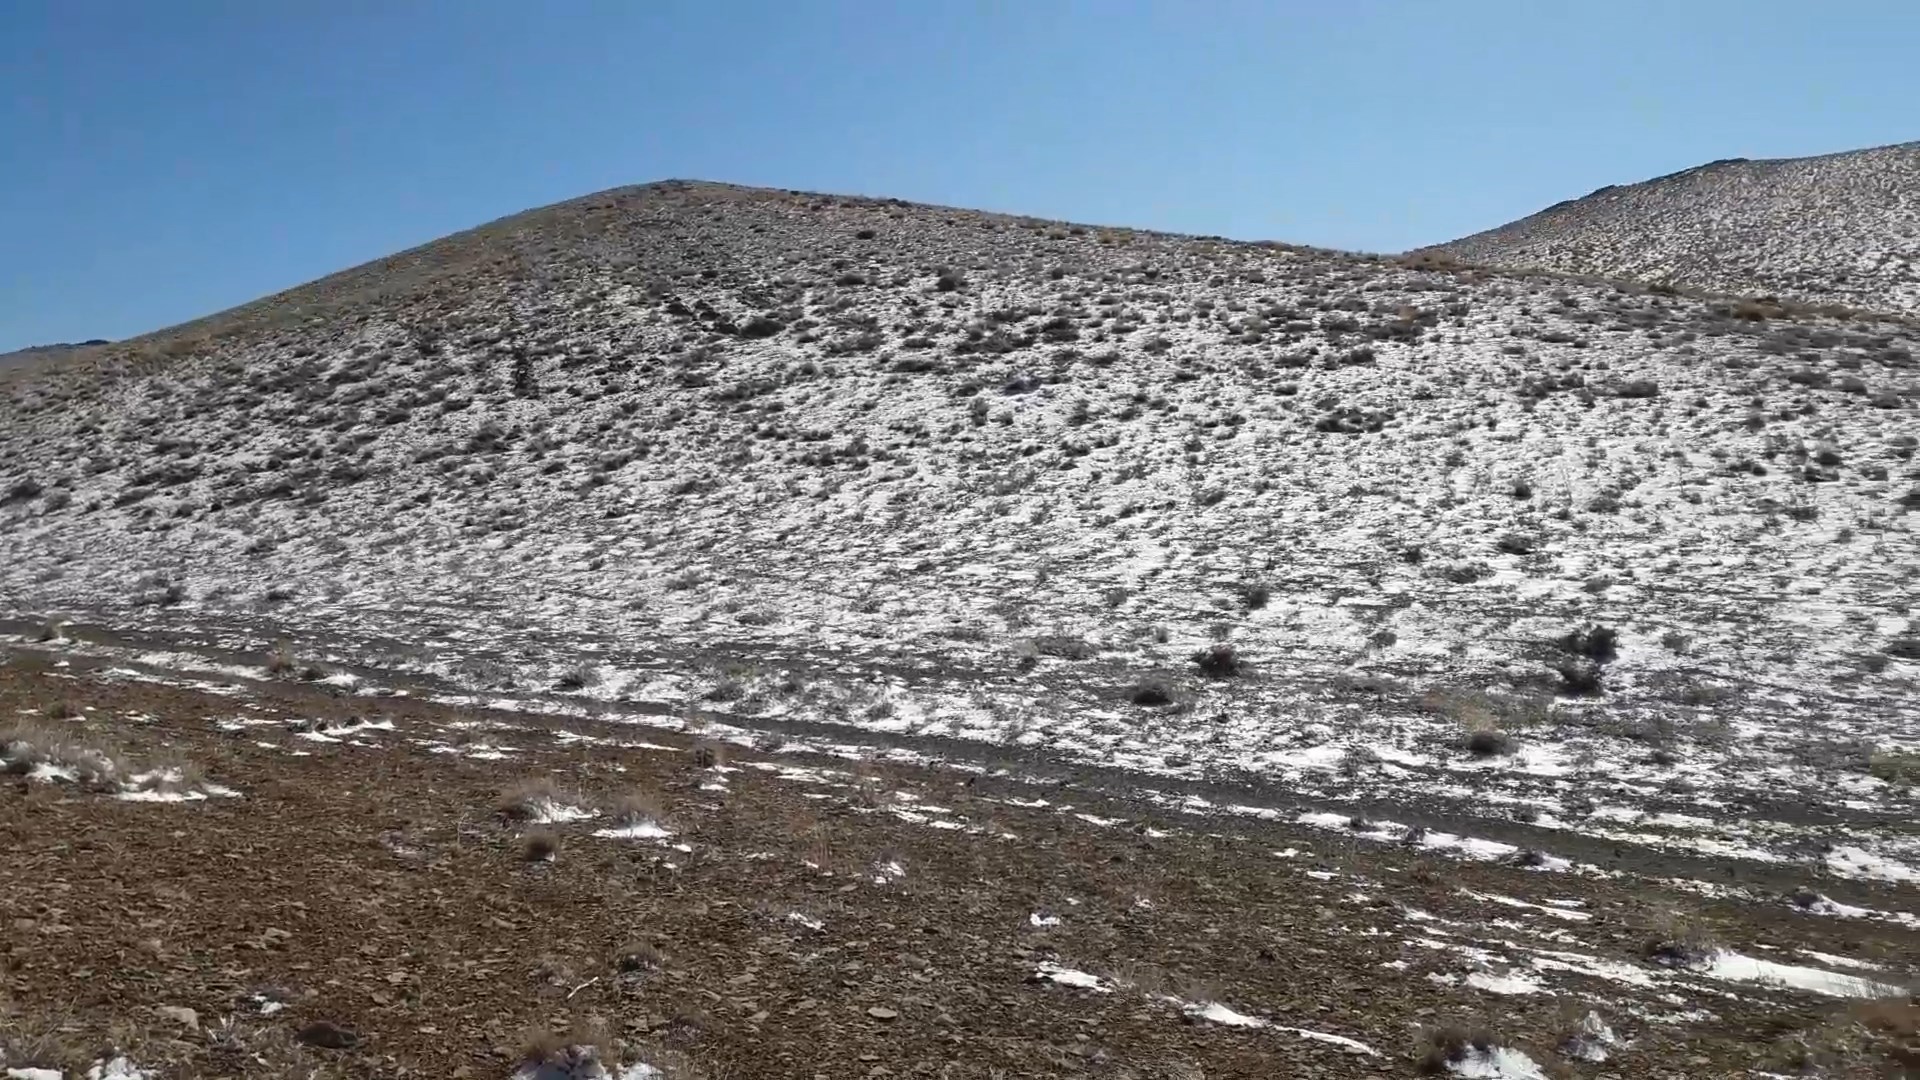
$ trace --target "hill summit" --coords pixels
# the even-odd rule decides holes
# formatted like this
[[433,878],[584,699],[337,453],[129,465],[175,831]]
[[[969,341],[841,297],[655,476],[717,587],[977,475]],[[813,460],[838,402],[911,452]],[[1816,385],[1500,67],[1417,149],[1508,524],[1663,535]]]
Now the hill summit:
[[1725,294],[1772,297],[1920,315],[1920,141],[1851,152],[1795,159],[1719,161],[1639,183],[1606,187],[1511,223],[1430,249],[1478,264],[1660,282]]

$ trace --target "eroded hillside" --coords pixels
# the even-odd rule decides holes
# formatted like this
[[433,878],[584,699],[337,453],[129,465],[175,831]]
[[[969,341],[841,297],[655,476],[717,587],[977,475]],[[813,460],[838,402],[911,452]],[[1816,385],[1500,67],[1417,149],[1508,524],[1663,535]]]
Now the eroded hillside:
[[1606,187],[1515,222],[1440,246],[1437,250],[1474,263],[1641,280],[1747,296],[1771,296],[1819,305],[1838,305],[1911,315],[1920,314],[1920,142],[1808,158],[1720,161],[1640,183]]

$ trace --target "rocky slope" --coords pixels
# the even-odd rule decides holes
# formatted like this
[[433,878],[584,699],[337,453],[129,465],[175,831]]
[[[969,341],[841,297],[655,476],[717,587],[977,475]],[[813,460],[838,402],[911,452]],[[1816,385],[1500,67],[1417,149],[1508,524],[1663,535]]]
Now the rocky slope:
[[1474,263],[1659,282],[1725,294],[1776,297],[1913,315],[1920,314],[1920,142],[1800,159],[1720,161],[1640,183],[1607,187],[1509,224],[1430,249]]
[[1906,715],[1919,671],[1915,330],[1902,324],[1300,249],[1020,219],[881,201],[672,182],[618,190],[511,218],[65,367],[10,375],[0,409],[0,593],[23,636],[41,619],[71,616],[177,656],[204,649],[262,675],[379,667],[476,702],[530,692],[578,704],[660,711],[723,701],[747,729],[776,724],[953,759],[1037,758],[1159,780],[1231,806],[1235,786],[1270,785],[1322,815],[1373,806],[1367,839],[1443,821],[1423,842],[1461,855],[1582,861],[1600,848],[1744,863],[1785,888],[1812,875],[1905,885],[1920,879],[1920,838],[1884,823],[1912,817],[1919,746]]

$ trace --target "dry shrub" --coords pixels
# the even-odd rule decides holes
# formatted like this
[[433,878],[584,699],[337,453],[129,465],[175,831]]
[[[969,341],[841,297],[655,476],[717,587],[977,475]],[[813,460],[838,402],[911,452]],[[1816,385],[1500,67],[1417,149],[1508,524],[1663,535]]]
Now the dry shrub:
[[1417,1057],[1417,1068],[1420,1073],[1428,1075],[1443,1075],[1454,1071],[1451,1067],[1466,1060],[1471,1052],[1490,1053],[1500,1044],[1495,1035],[1487,1029],[1447,1025],[1422,1032]]
[[1707,928],[1679,914],[1668,912],[1656,912],[1650,923],[1648,935],[1643,942],[1642,953],[1651,962],[1674,967],[1692,967],[1709,961],[1720,946]]
[[560,838],[556,833],[545,829],[538,829],[528,833],[522,838],[521,855],[523,861],[532,863],[553,861],[557,856],[560,846]]
[[726,764],[726,748],[724,744],[708,740],[702,740],[693,747],[692,756],[695,767],[703,769],[710,769]]
[[298,670],[298,665],[293,655],[290,643],[284,640],[275,643],[266,658],[265,669],[269,675],[278,678],[289,678]]
[[1546,698],[1530,694],[1497,694],[1469,687],[1434,687],[1424,692],[1417,701],[1423,710],[1449,718],[1469,732],[1484,730],[1516,731],[1539,725],[1550,720],[1550,704]]
[[22,776],[32,773],[36,767],[43,766],[68,774],[74,782],[90,790],[110,790],[116,787],[122,771],[114,755],[104,748],[81,740],[70,733],[45,724],[15,723],[0,729],[0,774]]
[[549,778],[535,777],[520,781],[503,790],[495,804],[496,811],[502,818],[512,821],[530,821],[538,817],[543,806],[547,804],[571,804],[572,799]]
[[602,808],[617,825],[628,825],[649,822],[665,824],[667,819],[658,801],[642,791],[630,790],[606,800]]

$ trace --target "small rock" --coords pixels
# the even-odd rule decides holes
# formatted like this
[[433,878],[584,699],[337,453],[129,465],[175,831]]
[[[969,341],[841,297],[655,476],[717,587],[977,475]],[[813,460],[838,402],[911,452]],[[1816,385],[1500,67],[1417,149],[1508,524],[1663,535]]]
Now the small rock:
[[194,1009],[176,1006],[161,1006],[156,1009],[156,1013],[162,1018],[171,1020],[188,1029],[194,1031],[199,1031],[198,1013]]
[[899,1015],[897,1011],[886,1007],[877,1006],[867,1009],[867,1015],[875,1019],[889,1022],[896,1019]]
[[311,1023],[300,1029],[295,1036],[300,1043],[324,1049],[347,1050],[357,1046],[361,1040],[359,1034],[331,1022],[322,1020]]

